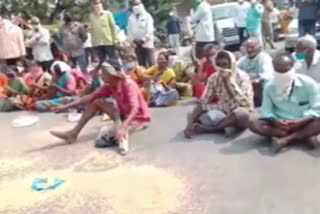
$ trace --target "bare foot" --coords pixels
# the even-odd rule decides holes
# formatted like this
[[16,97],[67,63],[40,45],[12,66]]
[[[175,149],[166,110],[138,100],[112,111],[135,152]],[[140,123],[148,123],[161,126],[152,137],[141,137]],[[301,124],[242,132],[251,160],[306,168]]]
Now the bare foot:
[[320,141],[318,136],[312,136],[314,137],[310,137],[307,142],[308,142],[308,143],[312,149],[316,149],[320,147]]
[[284,138],[278,138],[274,137],[273,139],[272,137],[272,148],[274,152],[274,153],[278,153],[281,152],[288,143],[288,141]]
[[188,127],[184,130],[184,134],[187,139],[191,139],[193,134],[193,128],[189,127]]
[[75,143],[77,139],[76,140],[76,136],[75,136],[70,132],[62,132],[54,131],[50,131],[50,134],[56,137],[65,141],[66,143],[71,144]]

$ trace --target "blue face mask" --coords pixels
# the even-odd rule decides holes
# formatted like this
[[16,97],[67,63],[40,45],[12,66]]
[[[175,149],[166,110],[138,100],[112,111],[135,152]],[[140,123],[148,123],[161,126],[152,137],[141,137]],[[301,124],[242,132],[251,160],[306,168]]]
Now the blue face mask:
[[306,53],[304,52],[297,52],[295,55],[295,56],[297,59],[302,61],[305,60],[306,56]]

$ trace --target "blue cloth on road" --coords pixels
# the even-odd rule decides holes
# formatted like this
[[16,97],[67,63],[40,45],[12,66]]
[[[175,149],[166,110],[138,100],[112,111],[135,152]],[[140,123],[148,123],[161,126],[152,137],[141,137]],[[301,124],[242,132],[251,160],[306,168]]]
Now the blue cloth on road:
[[46,178],[35,178],[32,183],[32,190],[39,192],[40,191],[50,190],[55,189],[60,186],[64,183],[66,181],[59,178],[55,178],[52,184],[50,185],[48,185],[48,179]]

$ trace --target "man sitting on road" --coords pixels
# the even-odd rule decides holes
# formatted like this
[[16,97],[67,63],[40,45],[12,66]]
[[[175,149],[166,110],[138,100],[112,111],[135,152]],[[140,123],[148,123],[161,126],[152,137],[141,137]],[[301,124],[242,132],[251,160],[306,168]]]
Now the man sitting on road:
[[317,45],[317,41],[314,37],[310,35],[306,35],[306,36],[299,38],[298,41],[296,48],[296,52],[294,54],[296,61],[295,66],[297,73],[305,74],[306,75],[312,78],[318,83],[320,83],[320,51],[316,49]]
[[251,81],[253,85],[254,93],[255,106],[260,106],[262,97],[263,86],[266,81],[272,79],[273,68],[272,63],[272,59],[269,54],[265,53],[262,49],[262,45],[259,39],[255,38],[249,38],[246,43],[246,49],[247,55],[241,58],[238,63],[238,67],[249,74]]
[[[115,136],[116,140],[119,145],[120,153],[124,155],[128,152],[129,148],[128,141],[128,134],[132,132],[146,128],[146,123],[150,123],[150,114],[148,106],[141,93],[139,88],[135,82],[123,74],[119,65],[112,65],[105,63],[101,66],[102,73],[101,74],[101,78],[106,84],[90,95],[84,96],[79,100],[67,105],[58,106],[53,110],[65,110],[86,104],[88,104],[86,109],[77,125],[72,130],[65,132],[60,132],[52,131],[51,134],[69,143],[75,143],[80,132],[90,119],[92,119],[98,112],[102,112],[108,115],[115,123]],[[104,145],[95,145],[98,147],[102,147]],[[113,99],[109,100],[111,96]]]
[[272,145],[275,152],[278,152],[288,145],[295,142],[308,139],[310,144],[314,147],[318,145],[317,135],[320,134],[320,98],[318,85],[315,81],[305,75],[297,74],[294,67],[294,58],[288,53],[278,53],[274,58],[273,63],[276,71],[275,72],[273,80],[269,81],[264,88],[263,103],[261,111],[261,117],[258,119],[253,119],[250,123],[250,129],[255,133],[264,136],[272,138]]
[[[253,108],[253,94],[252,87],[249,76],[244,72],[240,70],[236,67],[236,63],[232,53],[225,51],[218,52],[216,59],[216,64],[219,71],[211,76],[208,81],[205,92],[200,102],[188,117],[188,124],[185,130],[185,136],[190,139],[194,133],[213,133],[225,131],[227,137],[232,135],[235,129],[245,130],[248,126],[250,118],[249,113]],[[209,106],[213,96],[218,96],[219,100],[219,104]]]

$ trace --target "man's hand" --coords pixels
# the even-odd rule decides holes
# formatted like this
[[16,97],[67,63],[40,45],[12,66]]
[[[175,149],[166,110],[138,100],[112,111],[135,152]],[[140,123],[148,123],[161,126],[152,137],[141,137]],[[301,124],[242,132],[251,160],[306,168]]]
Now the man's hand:
[[115,138],[116,138],[118,142],[124,138],[126,137],[127,131],[128,131],[126,126],[122,125],[118,127],[115,131]]
[[272,120],[272,122],[271,122],[273,126],[280,129],[284,131],[288,131],[290,130],[290,126],[289,126],[287,121],[281,120]]
[[70,108],[66,105],[58,105],[60,106],[55,106],[51,108],[52,111],[59,112],[63,112],[68,110]]

